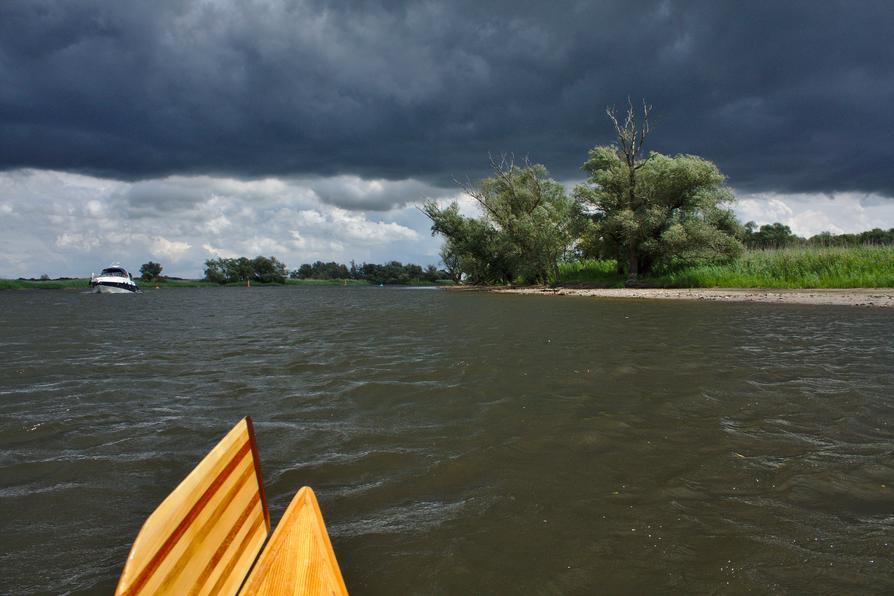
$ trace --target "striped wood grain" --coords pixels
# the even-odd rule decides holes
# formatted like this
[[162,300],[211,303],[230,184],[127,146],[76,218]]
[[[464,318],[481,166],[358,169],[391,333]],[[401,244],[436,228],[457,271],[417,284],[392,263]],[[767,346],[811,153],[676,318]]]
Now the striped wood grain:
[[314,595],[347,595],[347,590],[332,547],[315,495],[309,487],[302,487],[293,499],[263,551],[240,593],[248,595],[285,595],[289,594]]
[[116,594],[126,595],[145,594],[235,594],[239,588],[261,549],[271,528],[251,418],[244,418],[228,433],[147,519],[134,542],[118,584]]

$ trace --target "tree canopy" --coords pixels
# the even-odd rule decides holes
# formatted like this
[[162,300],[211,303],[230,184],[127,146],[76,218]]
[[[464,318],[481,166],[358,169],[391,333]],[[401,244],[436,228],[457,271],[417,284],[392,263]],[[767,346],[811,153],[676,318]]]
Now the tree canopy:
[[159,278],[163,268],[161,264],[150,261],[144,264],[140,268],[141,278],[146,281],[150,281]]
[[749,248],[783,248],[801,243],[803,239],[793,234],[789,226],[778,223],[763,225],[758,228],[757,223],[750,221],[744,225],[744,230],[743,243]]
[[830,232],[825,232],[812,236],[806,241],[809,245],[822,246],[849,246],[872,245],[894,245],[894,227],[887,230],[879,228],[872,229],[858,233],[847,233],[835,235]]
[[292,279],[309,279],[328,280],[343,279],[364,280],[379,285],[421,283],[435,283],[449,278],[447,272],[438,270],[436,266],[428,265],[425,269],[419,265],[394,261],[383,264],[364,263],[358,267],[352,260],[350,267],[334,262],[327,262],[317,261],[312,264],[303,264],[289,274]]
[[563,186],[550,178],[547,169],[539,164],[517,166],[512,160],[504,159],[498,163],[492,159],[494,176],[482,180],[476,185],[466,184],[465,192],[476,201],[481,211],[481,217],[461,216],[457,202],[443,208],[431,201],[425,204],[423,211],[432,220],[432,233],[445,237],[442,258],[455,279],[462,275],[473,283],[511,283],[517,279],[538,283],[557,281],[559,274],[558,263],[574,242],[575,211],[573,202],[567,195]]
[[802,246],[835,247],[853,247],[867,245],[894,245],[894,228],[887,230],[876,228],[857,233],[850,233],[836,234],[826,231],[807,238],[801,237],[793,233],[789,226],[778,222],[758,226],[754,221],[749,221],[744,226],[743,244],[750,249],[775,249]]
[[287,273],[287,267],[274,257],[259,256],[252,259],[244,257],[226,259],[222,258],[210,259],[205,262],[205,279],[219,284],[238,282],[253,281],[265,283],[284,283]]
[[576,187],[573,194],[582,211],[590,216],[591,223],[584,236],[582,245],[586,251],[617,260],[618,267],[626,272],[630,281],[635,281],[639,275],[650,273],[654,268],[729,259],[741,252],[741,228],[729,206],[735,198],[724,184],[725,178],[713,163],[693,155],[668,156],[653,152],[644,157],[644,144],[651,129],[648,122],[650,107],[645,105],[639,121],[631,104],[622,124],[611,109],[607,112],[615,125],[617,140],[613,146],[598,146],[590,150],[582,169],[589,174],[587,183]]

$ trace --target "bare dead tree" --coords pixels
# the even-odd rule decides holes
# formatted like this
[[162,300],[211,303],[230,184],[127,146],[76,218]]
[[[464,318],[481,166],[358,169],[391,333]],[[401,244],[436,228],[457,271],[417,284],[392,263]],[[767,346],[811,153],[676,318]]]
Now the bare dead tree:
[[[615,129],[617,142],[617,152],[620,159],[628,166],[628,192],[627,205],[631,211],[636,212],[640,205],[636,192],[636,172],[645,165],[646,160],[642,158],[646,141],[651,131],[650,114],[653,107],[642,100],[642,117],[637,121],[637,114],[632,102],[628,96],[628,110],[622,124],[613,106],[606,107],[606,112]],[[639,259],[637,247],[639,239],[635,237],[628,239],[627,255],[628,259],[628,284],[633,284],[637,280],[639,268]]]
[[643,164],[641,160],[645,143],[651,131],[650,115],[652,107],[643,100],[642,107],[642,117],[637,122],[637,116],[632,102],[628,97],[628,109],[623,123],[619,120],[614,106],[607,106],[606,112],[615,129],[617,141],[618,155],[633,170],[639,169]]

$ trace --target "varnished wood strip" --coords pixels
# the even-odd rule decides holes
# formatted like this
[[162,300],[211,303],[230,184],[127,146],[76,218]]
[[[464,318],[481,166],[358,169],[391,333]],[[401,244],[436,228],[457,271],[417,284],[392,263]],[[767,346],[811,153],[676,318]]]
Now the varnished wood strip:
[[[250,459],[249,464],[232,484],[220,501],[204,522],[197,532],[191,534],[190,539],[191,544],[201,544],[208,536],[220,520],[226,510],[232,503],[238,493],[245,486],[246,482],[254,482],[254,476]],[[159,587],[155,592],[168,590],[177,580],[184,569],[189,564],[196,564],[192,549],[186,549],[173,564]],[[243,461],[247,458],[247,454],[243,457]],[[257,498],[252,501],[257,503]]]
[[315,496],[309,487],[303,487],[293,499],[255,565],[240,593],[248,595],[317,594],[348,594]]
[[211,498],[226,480],[245,455],[250,449],[250,442],[246,441],[193,505],[174,530],[168,537],[135,579],[122,594],[137,594],[150,578],[174,546],[180,539]]
[[251,417],[245,417],[252,454],[261,501],[266,530],[269,533],[271,526],[268,504],[266,497],[260,460],[253,424]]
[[[116,589],[116,594],[123,594],[151,558],[161,547],[166,539],[189,509],[201,496],[210,483],[224,468],[248,438],[246,421],[244,419],[233,427],[163,501],[147,519],[135,539]],[[143,590],[149,589],[149,585],[143,585]]]
[[[241,557],[248,545],[250,541],[257,531],[264,524],[264,520],[263,516],[257,516],[254,520],[247,534],[242,540],[234,553],[230,558],[214,585],[210,593],[215,594],[220,593],[222,587],[232,573],[235,566]],[[246,515],[250,513],[251,509],[249,507],[246,511]],[[252,505],[256,504],[258,501],[254,498]],[[200,590],[201,588],[197,582]]]
[[[256,517],[259,521],[257,528],[253,531],[251,536],[245,538],[246,542],[243,553],[236,562],[234,566],[234,570],[226,581],[222,586],[219,594],[213,596],[219,596],[224,594],[231,595],[236,595],[252,567],[268,536],[262,514],[261,509],[259,504],[256,513]],[[204,596],[212,596],[210,592]]]
[[219,545],[195,582],[190,594],[196,594],[206,582],[214,570],[217,566],[239,532],[244,526],[254,507],[259,501],[259,495],[256,493],[247,504],[236,521],[230,528],[225,538]]

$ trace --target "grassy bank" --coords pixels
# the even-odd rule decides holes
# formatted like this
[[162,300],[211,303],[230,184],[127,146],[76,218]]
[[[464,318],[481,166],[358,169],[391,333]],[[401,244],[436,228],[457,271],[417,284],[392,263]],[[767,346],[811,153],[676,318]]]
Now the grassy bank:
[[[646,286],[673,288],[723,287],[730,288],[825,288],[894,287],[894,246],[863,246],[858,247],[800,248],[747,251],[735,261],[722,265],[690,267],[641,280]],[[615,272],[615,262],[590,260],[579,263],[566,263],[561,266],[562,282],[569,285],[576,284],[600,287],[623,287],[624,278]]]
[[365,280],[349,279],[286,279],[286,285],[303,286],[329,286],[336,285],[340,286],[345,285],[353,286],[360,285],[369,285],[369,282]]
[[89,278],[81,279],[45,280],[0,279],[0,290],[21,289],[80,289],[85,290],[89,288]]
[[[72,289],[85,290],[89,289],[89,278],[81,279],[35,280],[13,279],[0,279],[0,290],[49,289]],[[235,282],[222,285],[202,280],[180,279],[161,279],[149,282],[136,279],[138,285],[142,290],[171,288],[232,287],[244,286],[246,282]],[[291,286],[365,286],[370,284],[368,280],[348,279],[287,279],[284,285]],[[430,286],[453,285],[450,281],[444,280],[439,282],[421,281],[412,281],[404,285],[423,286]],[[273,286],[279,286],[283,285],[274,283],[266,284],[252,282],[252,287]]]
[[609,288],[618,287],[623,287],[625,277],[616,273],[616,262],[612,260],[587,259],[581,261],[561,263],[559,267],[562,285],[584,285]]
[[[46,280],[0,279],[0,290],[49,289],[76,289],[85,290],[89,289],[89,278],[82,279]],[[212,288],[234,286],[245,286],[244,282],[233,283],[221,285],[203,280],[193,279],[162,279],[151,281],[136,280],[137,285],[144,290],[174,288]],[[367,285],[368,282],[361,280],[296,280],[288,279],[285,285],[294,286],[319,285]],[[283,284],[261,284],[253,281],[252,285],[259,287],[268,285],[273,286],[278,286]]]
[[168,288],[184,288],[207,287],[216,287],[216,284],[202,280],[186,279],[161,279],[153,281],[145,281],[138,279],[135,280],[141,289]]
[[[15,279],[0,279],[0,290],[43,289],[57,289],[87,290],[91,287],[89,278],[75,279],[37,280]],[[164,279],[148,282],[137,279],[136,282],[141,289],[153,288],[157,287],[162,288],[197,287],[214,287],[218,285],[200,280],[176,279]]]

